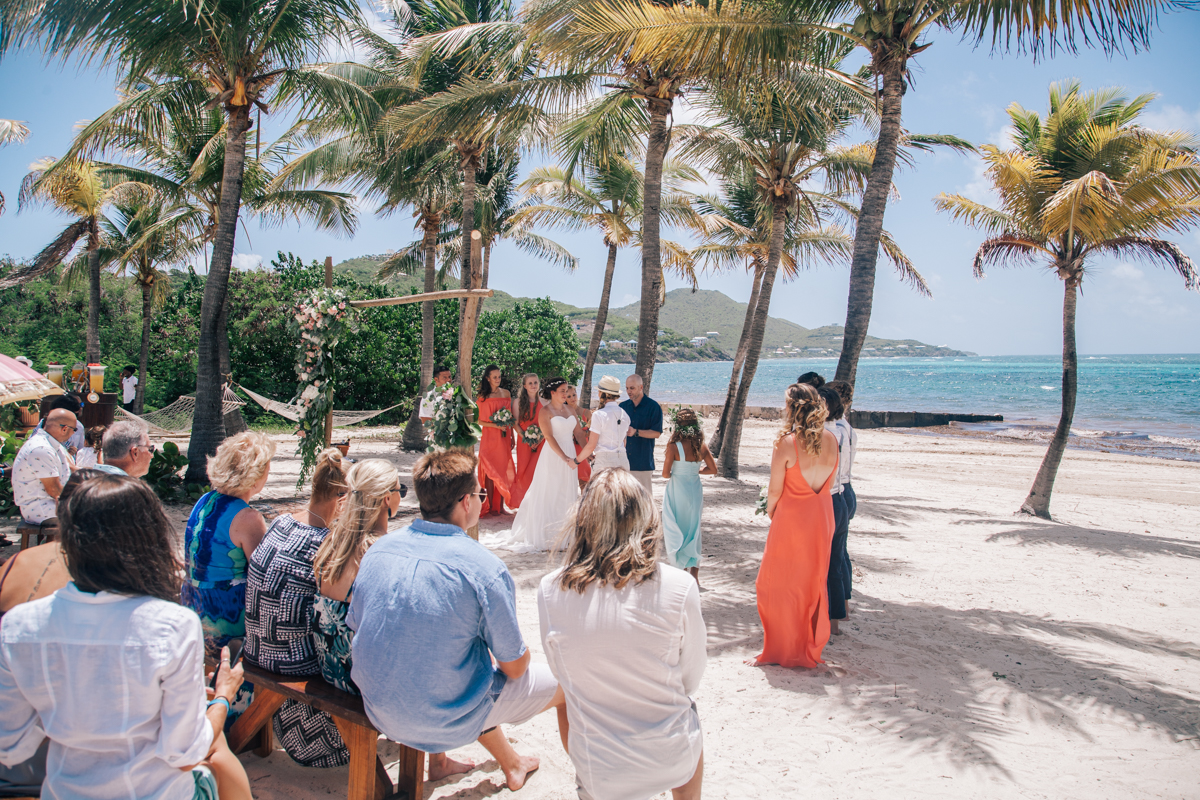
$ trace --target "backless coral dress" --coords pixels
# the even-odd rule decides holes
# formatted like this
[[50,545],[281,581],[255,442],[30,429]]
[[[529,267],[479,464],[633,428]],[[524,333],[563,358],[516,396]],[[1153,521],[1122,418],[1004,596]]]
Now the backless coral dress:
[[[489,493],[489,502],[484,504],[481,513],[485,515],[491,513],[503,513],[503,502],[511,502],[513,486],[516,480],[516,471],[512,457],[513,437],[511,428],[483,427],[479,448],[478,480],[481,488],[486,488],[488,479],[492,480],[492,489]],[[492,397],[485,399],[481,398],[478,402],[480,421],[487,421],[499,408],[510,409],[511,399],[507,397]]]
[[516,455],[516,478],[512,488],[512,492],[509,503],[512,508],[519,508],[522,501],[531,484],[540,453],[545,449],[545,438],[541,440],[535,449],[531,449],[529,445],[523,440],[523,435],[526,430],[537,423],[537,414],[540,407],[535,403],[532,415],[527,419],[518,419],[514,432]]
[[756,658],[760,664],[777,664],[784,667],[814,667],[824,663],[821,656],[830,635],[827,577],[835,522],[830,488],[837,475],[836,465],[820,489],[814,492],[802,473],[797,443],[797,461],[785,473],[783,493],[775,509],[756,582],[757,605],[764,632],[763,652]]

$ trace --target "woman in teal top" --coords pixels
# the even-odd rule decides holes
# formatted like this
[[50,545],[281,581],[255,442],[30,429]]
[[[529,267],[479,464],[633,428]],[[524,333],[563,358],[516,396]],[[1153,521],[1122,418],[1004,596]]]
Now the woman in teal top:
[[703,432],[694,411],[689,408],[679,408],[673,416],[673,432],[667,445],[662,476],[669,481],[664,494],[662,521],[667,561],[677,567],[688,570],[698,582],[698,569],[701,553],[701,522],[703,503],[703,492],[700,475],[717,474],[715,462],[704,440]]

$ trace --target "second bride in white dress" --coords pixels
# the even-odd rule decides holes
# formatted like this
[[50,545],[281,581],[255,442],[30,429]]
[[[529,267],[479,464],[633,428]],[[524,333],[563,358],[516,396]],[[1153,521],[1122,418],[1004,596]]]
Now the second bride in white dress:
[[560,549],[567,543],[559,541],[569,512],[579,495],[578,462],[574,455],[574,431],[579,422],[565,403],[570,384],[562,378],[547,379],[540,394],[550,402],[539,410],[538,424],[545,438],[545,450],[539,457],[530,486],[523,499],[515,517],[512,529],[484,543],[490,546],[525,552]]

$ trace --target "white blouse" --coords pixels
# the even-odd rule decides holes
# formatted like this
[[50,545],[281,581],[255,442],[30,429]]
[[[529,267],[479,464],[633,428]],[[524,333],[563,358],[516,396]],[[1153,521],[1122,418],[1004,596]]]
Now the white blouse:
[[655,576],[638,585],[629,584],[619,590],[593,583],[581,594],[558,587],[559,568],[542,579],[538,595],[541,635],[549,665],[564,690],[570,724],[569,752],[576,769],[581,798],[600,800],[640,800],[685,784],[692,777],[702,751],[702,734],[697,711],[690,697],[697,689],[706,664],[706,632],[697,583],[687,572],[661,563]]
[[590,431],[599,435],[596,451],[616,451],[625,449],[627,432],[630,426],[630,419],[627,413],[614,402],[610,402],[603,407],[593,412],[590,427]]
[[0,632],[0,763],[11,766],[31,758],[45,736],[51,738],[42,797],[147,800],[189,799],[194,796],[194,778],[180,768],[195,765],[207,755],[214,734],[206,715],[202,632],[198,615],[183,606],[155,598],[84,592],[71,583],[48,597],[17,606],[5,614]]

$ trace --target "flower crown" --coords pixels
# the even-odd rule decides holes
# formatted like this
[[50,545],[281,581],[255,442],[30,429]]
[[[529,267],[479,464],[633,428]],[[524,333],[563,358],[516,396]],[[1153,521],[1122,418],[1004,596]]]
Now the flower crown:
[[670,419],[673,430],[681,436],[685,437],[698,436],[701,432],[701,428],[698,419],[693,418],[682,422],[679,418],[680,413],[685,410],[692,411],[681,406],[673,408],[669,411]]

